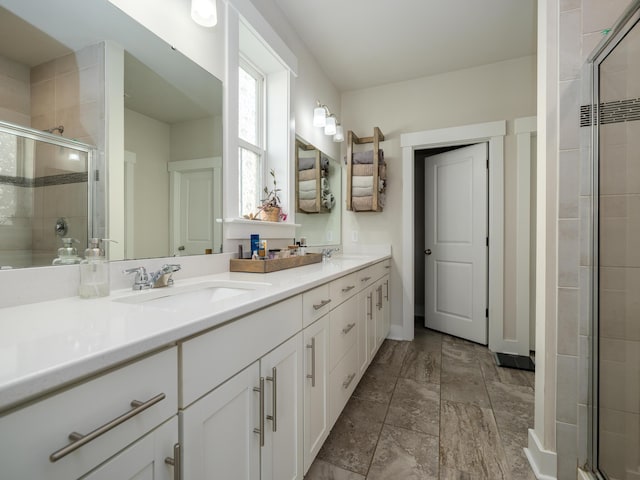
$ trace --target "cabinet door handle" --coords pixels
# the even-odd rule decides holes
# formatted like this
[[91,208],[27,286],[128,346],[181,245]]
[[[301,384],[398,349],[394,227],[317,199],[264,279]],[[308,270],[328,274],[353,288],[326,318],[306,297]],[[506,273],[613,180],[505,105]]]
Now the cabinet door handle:
[[313,306],[314,310],[318,310],[323,307],[331,303],[331,299],[325,299],[327,300],[323,300],[318,304],[313,304]]
[[373,277],[368,276],[361,279],[362,282],[366,282],[370,280]]
[[52,453],[49,458],[51,462],[55,462],[94,440],[135,416],[141,413],[152,406],[166,398],[165,393],[161,393],[145,402],[140,402],[134,399],[131,403],[132,409],[125,413],[101,426],[85,435],[75,432],[69,433],[69,439],[73,441],[68,445]]
[[272,431],[275,432],[277,431],[277,368],[273,366],[272,371],[272,376],[267,376],[266,380],[272,382],[272,403],[273,415],[267,415],[266,418],[272,421]]
[[307,374],[305,378],[310,378],[312,382],[312,387],[315,387],[316,372],[315,349],[315,337],[312,337],[310,345],[306,345],[306,348],[311,349],[311,374]]
[[260,387],[254,387],[253,390],[260,393],[259,402],[259,417],[260,415],[259,424],[259,428],[254,428],[254,433],[259,434],[260,442],[260,446],[263,447],[265,440],[264,416],[265,410],[264,387],[265,378],[260,376]]
[[378,300],[376,306],[378,309],[379,311],[382,307],[382,285],[379,285],[377,289],[376,289],[378,296]]
[[347,389],[355,377],[357,373],[353,373],[349,375],[342,384],[344,389]]
[[166,457],[164,461],[167,465],[173,466],[173,474],[174,472],[173,479],[176,480],[181,480],[181,448],[179,443],[176,443],[173,448],[173,457]]
[[346,327],[342,329],[342,333],[345,334],[345,335],[355,327],[356,323],[351,323],[346,326]]
[[369,305],[369,309],[367,313],[367,317],[372,319],[373,318],[372,313],[373,307],[372,303],[372,299],[373,293],[371,293],[367,295],[368,305]]
[[389,300],[389,282],[387,279],[385,282],[386,289],[385,300]]
[[340,290],[344,293],[346,293],[350,291],[356,287],[354,285],[350,285],[350,286],[345,287]]
[[383,268],[388,269],[392,268],[389,266],[391,265],[387,265]]

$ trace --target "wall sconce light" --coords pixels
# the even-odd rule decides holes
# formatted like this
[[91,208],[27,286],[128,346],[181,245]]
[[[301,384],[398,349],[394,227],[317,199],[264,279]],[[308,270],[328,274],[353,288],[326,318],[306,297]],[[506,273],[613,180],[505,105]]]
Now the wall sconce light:
[[196,24],[206,27],[214,27],[217,23],[217,13],[216,0],[191,0],[191,16]]
[[332,114],[327,106],[316,101],[317,105],[314,109],[313,122],[313,126],[324,128],[325,135],[333,135],[333,142],[342,142],[344,138],[343,128],[339,123],[335,114]]

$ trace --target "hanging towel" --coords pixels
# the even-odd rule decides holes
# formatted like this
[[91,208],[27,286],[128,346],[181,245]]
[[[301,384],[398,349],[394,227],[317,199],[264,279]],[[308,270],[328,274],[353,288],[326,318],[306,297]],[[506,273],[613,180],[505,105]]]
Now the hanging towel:
[[316,213],[320,210],[319,209],[316,204],[316,200],[300,199],[299,202],[299,206],[300,210],[310,213]]
[[379,178],[384,179],[388,178],[387,177],[387,173],[386,164],[381,164],[383,165],[379,165]]
[[352,187],[363,188],[372,188],[373,184],[373,176],[357,176],[352,178]]
[[321,155],[320,162],[320,168],[328,171],[329,167],[329,158],[324,155]]
[[[368,151],[358,152],[353,152],[353,156],[352,161],[353,164],[373,164],[373,149]],[[379,149],[378,154],[378,160],[379,164],[384,164],[384,153],[382,149]]]
[[334,195],[330,192],[326,193],[323,193],[322,198],[322,206],[327,209],[330,210],[335,206],[335,199]]
[[299,181],[299,190],[300,192],[305,191],[315,191],[316,189],[316,180],[315,179],[311,180]]
[[357,176],[373,176],[373,165],[371,164],[367,165],[363,164],[359,164],[355,165],[352,165],[352,174],[354,177]]
[[298,165],[298,170],[307,170],[315,168],[315,158],[309,157],[305,157],[303,158],[299,158]]
[[301,200],[306,199],[315,199],[316,197],[316,190],[314,189],[312,190],[300,190],[298,194],[298,198]]
[[385,191],[386,187],[386,180],[380,179],[378,181],[378,191],[381,192]]
[[373,194],[373,188],[371,187],[353,187],[352,185],[352,197],[359,197],[372,196]]
[[299,171],[298,176],[299,181],[314,180],[317,176],[317,170],[314,168],[311,169]]
[[352,209],[355,211],[369,211],[373,210],[372,206],[373,202],[373,196],[366,196],[364,197],[352,197]]

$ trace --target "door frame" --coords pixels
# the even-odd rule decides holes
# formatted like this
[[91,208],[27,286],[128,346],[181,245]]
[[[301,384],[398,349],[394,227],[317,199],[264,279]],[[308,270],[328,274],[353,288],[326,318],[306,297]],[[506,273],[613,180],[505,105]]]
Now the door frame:
[[502,336],[504,320],[503,304],[504,282],[503,266],[504,262],[504,138],[506,134],[506,120],[401,134],[403,191],[402,198],[402,231],[406,233],[403,238],[402,280],[403,292],[403,322],[401,327],[395,326],[394,338],[403,338],[411,341],[414,336],[414,254],[415,247],[414,236],[415,231],[414,220],[414,161],[416,150],[487,142],[489,147],[488,224],[489,243],[488,288],[488,303],[489,313],[488,338],[489,348],[493,351],[503,351],[498,348]]

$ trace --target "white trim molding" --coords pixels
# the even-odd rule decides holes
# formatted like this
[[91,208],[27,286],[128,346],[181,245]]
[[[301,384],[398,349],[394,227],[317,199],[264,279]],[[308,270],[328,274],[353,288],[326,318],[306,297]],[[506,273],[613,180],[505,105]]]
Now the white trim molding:
[[525,454],[535,475],[538,480],[556,480],[557,472],[557,456],[555,452],[544,450],[540,441],[534,429],[528,429],[528,447],[524,449]]
[[402,338],[412,341],[414,333],[414,256],[408,252],[414,252],[414,151],[422,149],[485,142],[489,145],[489,316],[489,346],[493,351],[492,331],[502,333],[504,318],[503,309],[504,275],[503,271],[504,251],[504,140],[506,134],[506,121],[491,122],[402,134],[401,138],[402,156],[402,176],[404,185],[402,197],[402,229],[404,233],[403,242],[402,277],[403,297],[403,329]]

